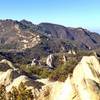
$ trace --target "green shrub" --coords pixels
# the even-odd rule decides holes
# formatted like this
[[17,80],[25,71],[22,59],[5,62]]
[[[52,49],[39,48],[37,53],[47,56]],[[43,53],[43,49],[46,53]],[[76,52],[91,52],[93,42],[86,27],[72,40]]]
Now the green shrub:
[[37,75],[41,78],[47,78],[50,74],[51,72],[46,68],[44,68],[40,66],[34,66],[26,65],[22,65],[20,68],[25,71],[31,75]]
[[0,85],[0,100],[34,100],[35,97],[33,95],[31,91],[32,90],[26,89],[26,87],[22,82],[19,87],[18,88],[18,89],[14,87],[12,88],[12,92],[6,93],[5,86],[4,85]]
[[67,60],[68,61],[64,64],[60,65],[53,70],[50,71],[49,69],[39,66],[34,66],[26,65],[22,65],[21,68],[25,71],[26,71],[31,75],[36,75],[40,78],[48,78],[52,81],[58,81],[56,80],[61,81],[65,81],[68,75],[68,74],[72,74],[73,70],[78,62],[77,59],[73,58],[75,59],[71,59]]
[[61,82],[65,81],[68,76],[68,74],[72,74],[73,70],[75,67],[77,63],[77,62],[72,60],[73,61],[69,60],[71,61],[68,61],[64,64],[61,66],[60,66],[50,74],[49,79],[49,80],[54,81],[58,81],[56,80],[61,81],[63,81]]

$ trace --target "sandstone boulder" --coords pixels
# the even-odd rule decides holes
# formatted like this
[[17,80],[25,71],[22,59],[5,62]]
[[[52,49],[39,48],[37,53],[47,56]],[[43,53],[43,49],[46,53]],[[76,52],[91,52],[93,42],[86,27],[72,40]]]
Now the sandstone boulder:
[[95,56],[89,56],[91,57],[84,56],[86,57],[83,57],[81,61],[76,67],[74,70],[73,75],[73,81],[75,85],[76,89],[77,89],[80,96],[80,99],[83,100],[100,100],[100,66],[99,62]]

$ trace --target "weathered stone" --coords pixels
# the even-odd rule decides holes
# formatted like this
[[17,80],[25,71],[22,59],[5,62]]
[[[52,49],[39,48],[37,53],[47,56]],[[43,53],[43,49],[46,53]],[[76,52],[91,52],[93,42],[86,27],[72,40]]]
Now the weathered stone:
[[53,63],[54,57],[51,53],[47,58],[46,60],[46,64],[51,68],[53,68]]

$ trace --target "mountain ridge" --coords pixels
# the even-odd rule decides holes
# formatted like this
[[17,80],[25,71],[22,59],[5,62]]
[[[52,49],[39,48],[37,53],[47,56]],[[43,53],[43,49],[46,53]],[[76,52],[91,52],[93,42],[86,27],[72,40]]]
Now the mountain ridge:
[[60,25],[49,23],[41,23],[37,25],[32,23],[32,22],[25,20],[18,21],[16,20],[7,19],[5,20],[0,20],[0,50],[8,49],[6,50],[11,51],[22,51],[27,49],[34,48],[39,46],[41,50],[41,47],[48,52],[48,51],[53,52],[61,52],[59,51],[63,48],[66,52],[66,50],[77,48],[78,49],[88,49],[86,50],[98,48],[100,47],[100,35],[97,33],[88,31],[87,29],[84,29],[80,27],[78,28],[66,27],[62,25]]

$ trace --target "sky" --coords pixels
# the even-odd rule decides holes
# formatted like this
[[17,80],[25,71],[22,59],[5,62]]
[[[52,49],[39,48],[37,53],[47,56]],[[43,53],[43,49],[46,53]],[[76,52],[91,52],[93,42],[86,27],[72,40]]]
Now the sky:
[[0,0],[0,19],[9,19],[18,20],[27,19],[25,20],[31,21],[35,24],[38,24],[42,22],[47,22],[64,25],[64,26],[69,27],[81,27],[86,28],[92,31],[95,31],[100,33],[100,0]]

